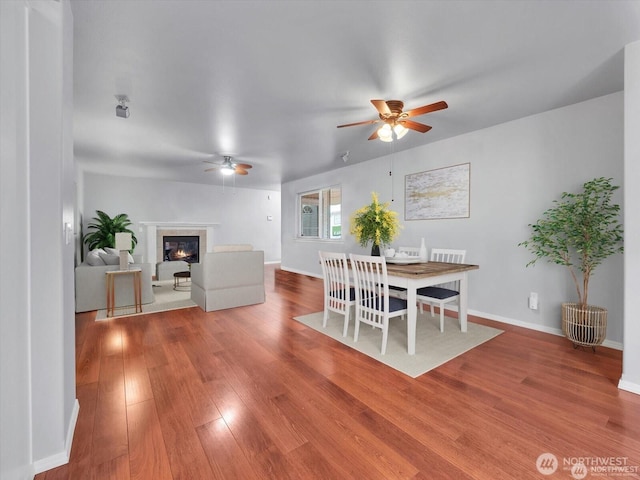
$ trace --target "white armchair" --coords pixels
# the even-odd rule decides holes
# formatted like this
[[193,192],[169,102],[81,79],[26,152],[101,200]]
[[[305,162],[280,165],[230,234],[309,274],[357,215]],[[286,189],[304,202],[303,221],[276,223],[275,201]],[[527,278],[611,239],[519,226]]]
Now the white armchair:
[[205,254],[200,263],[194,263],[191,267],[191,299],[206,312],[265,302],[264,273],[264,251],[230,251],[210,252]]

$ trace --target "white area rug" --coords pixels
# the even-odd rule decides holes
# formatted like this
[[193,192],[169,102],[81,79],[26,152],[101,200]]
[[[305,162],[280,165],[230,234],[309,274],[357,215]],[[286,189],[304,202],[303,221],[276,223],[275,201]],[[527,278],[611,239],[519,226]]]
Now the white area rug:
[[469,350],[493,338],[504,331],[469,322],[466,334],[461,332],[457,319],[445,317],[445,330],[442,334],[439,330],[439,316],[431,317],[429,313],[418,314],[416,334],[416,355],[407,355],[407,322],[400,318],[391,319],[386,354],[381,356],[382,331],[361,323],[358,342],[352,341],[355,327],[352,313],[347,337],[342,337],[344,317],[332,312],[326,328],[322,327],[323,311],[294,318],[298,321],[316,330],[409,376],[415,378]]
[[[143,313],[135,313],[135,306],[116,308],[116,316],[113,318],[146,314],[192,307],[197,305],[190,299],[191,291],[183,287],[178,291],[173,289],[174,283],[173,279],[162,281],[154,281],[152,286],[155,298],[154,302],[142,305]],[[107,320],[106,309],[96,311],[96,321]]]

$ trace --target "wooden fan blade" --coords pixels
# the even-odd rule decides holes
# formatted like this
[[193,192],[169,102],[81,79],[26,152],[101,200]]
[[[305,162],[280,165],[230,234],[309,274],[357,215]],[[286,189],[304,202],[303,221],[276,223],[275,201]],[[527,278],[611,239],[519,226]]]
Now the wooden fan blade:
[[248,173],[245,169],[241,168],[240,169],[237,165],[235,169],[236,170],[234,170],[236,174],[241,175],[247,175]]
[[252,165],[244,163],[239,163],[235,166],[238,167],[242,169],[251,169],[252,167]]
[[377,110],[381,115],[389,115],[392,113],[387,104],[385,100],[371,100],[371,102]]
[[211,168],[205,169],[205,173],[206,172],[217,170],[220,168],[218,167],[215,167]]
[[405,127],[422,133],[426,133],[428,131],[432,129],[432,127],[427,125],[412,121],[408,120],[405,120],[405,121],[398,122]]
[[371,135],[368,139],[369,140],[373,140],[378,138],[378,129],[376,129]]
[[354,126],[369,124],[371,124],[379,122],[381,120],[368,120],[370,121],[365,121],[347,124],[337,126],[337,128],[349,127]]
[[412,117],[423,115],[432,112],[448,108],[448,104],[444,101],[440,101],[432,104],[421,107],[416,108],[406,112],[404,112],[403,117],[407,118]]

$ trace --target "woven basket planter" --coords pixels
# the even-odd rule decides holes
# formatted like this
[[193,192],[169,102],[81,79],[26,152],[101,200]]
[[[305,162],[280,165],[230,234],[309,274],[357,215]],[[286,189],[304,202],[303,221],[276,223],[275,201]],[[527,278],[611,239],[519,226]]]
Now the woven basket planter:
[[589,305],[583,307],[577,303],[562,303],[562,322],[563,334],[573,342],[574,347],[581,346],[590,346],[595,350],[596,346],[602,344],[606,337],[607,323],[607,310],[601,307]]

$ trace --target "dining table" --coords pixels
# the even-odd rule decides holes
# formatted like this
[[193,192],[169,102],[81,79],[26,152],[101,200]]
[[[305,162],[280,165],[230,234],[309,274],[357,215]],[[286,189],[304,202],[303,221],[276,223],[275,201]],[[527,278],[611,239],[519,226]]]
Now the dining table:
[[419,288],[451,282],[459,281],[459,298],[458,317],[461,331],[466,333],[467,329],[468,276],[468,272],[479,269],[479,265],[465,264],[458,264],[432,261],[416,263],[392,263],[387,260],[386,264],[388,281],[388,285],[404,288],[407,292],[407,350],[409,355],[414,355],[416,346],[416,334],[417,314],[418,310],[416,296]]

